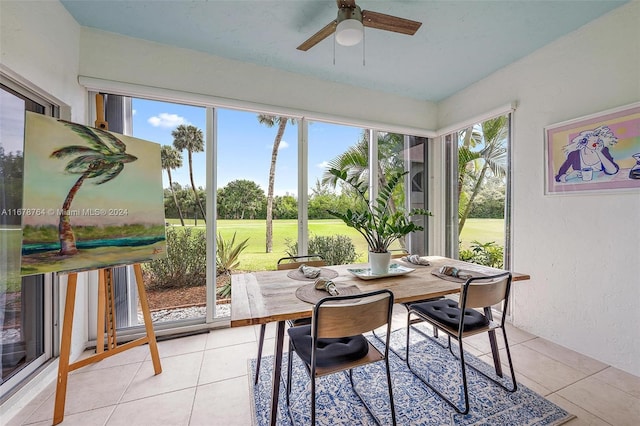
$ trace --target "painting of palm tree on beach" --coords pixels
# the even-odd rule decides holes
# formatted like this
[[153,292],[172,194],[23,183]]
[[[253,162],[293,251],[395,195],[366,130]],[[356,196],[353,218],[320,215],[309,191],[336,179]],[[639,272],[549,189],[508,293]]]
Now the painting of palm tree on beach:
[[27,112],[25,131],[24,170],[24,192],[22,214],[23,237],[21,267],[21,275],[28,275],[49,272],[70,272],[145,262],[166,256],[165,229],[160,148],[158,144],[66,121]]

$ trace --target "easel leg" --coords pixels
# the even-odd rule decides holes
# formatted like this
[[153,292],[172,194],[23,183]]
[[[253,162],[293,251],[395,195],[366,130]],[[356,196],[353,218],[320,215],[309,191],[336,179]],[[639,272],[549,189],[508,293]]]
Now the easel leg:
[[114,289],[113,274],[112,269],[104,269],[105,278],[106,300],[107,341],[107,350],[112,350],[117,346],[116,329],[115,299]]
[[96,353],[99,354],[104,351],[104,343],[105,321],[106,292],[105,285],[105,277],[104,270],[102,269],[98,271],[98,291],[97,314],[97,323],[96,346]]
[[146,292],[144,285],[141,268],[140,264],[135,264],[134,267],[139,298],[143,315],[149,347],[154,367],[154,371],[156,375],[161,373],[162,369],[159,356],[158,348],[149,307]]
[[68,275],[63,328],[60,347],[60,355],[55,400],[53,426],[63,422],[65,405],[70,353],[75,300],[76,292],[77,276],[76,272]]

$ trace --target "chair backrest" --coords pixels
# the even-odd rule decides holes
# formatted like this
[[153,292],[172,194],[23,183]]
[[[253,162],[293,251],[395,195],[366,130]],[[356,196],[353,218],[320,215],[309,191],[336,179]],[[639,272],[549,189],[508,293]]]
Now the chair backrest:
[[315,254],[310,254],[308,255],[292,256],[280,258],[277,263],[277,270],[296,269],[303,264],[316,267],[323,266],[327,266],[327,263],[321,255]]
[[468,279],[462,287],[460,301],[459,305],[464,308],[480,308],[489,307],[498,304],[504,300],[508,300],[512,276],[509,272],[499,274],[485,277],[477,277]]
[[328,297],[321,300],[315,305],[312,321],[312,333],[315,338],[333,338],[353,336],[365,333],[386,324],[390,323],[394,297],[391,291],[384,289],[377,291],[353,295]]

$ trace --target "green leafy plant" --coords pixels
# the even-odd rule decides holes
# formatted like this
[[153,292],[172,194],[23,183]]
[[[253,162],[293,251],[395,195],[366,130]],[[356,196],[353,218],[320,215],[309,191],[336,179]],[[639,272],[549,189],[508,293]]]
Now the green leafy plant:
[[206,281],[206,241],[204,232],[190,228],[182,228],[178,230],[168,226],[166,230],[167,252],[167,257],[143,264],[144,271],[148,274],[147,287],[151,289],[158,289],[203,286]]
[[460,260],[496,268],[503,268],[504,264],[504,247],[497,245],[494,241],[483,243],[473,240],[470,249],[460,249],[459,254]]
[[217,243],[216,264],[216,275],[220,275],[225,274],[229,275],[233,270],[238,268],[239,264],[239,256],[242,251],[245,250],[248,244],[248,238],[243,241],[236,244],[236,234],[235,232],[230,240],[226,240],[219,232],[216,239]]
[[[329,265],[336,265],[352,263],[356,261],[359,257],[352,240],[348,236],[342,235],[334,235],[332,236],[314,236],[309,239],[308,246],[308,253],[312,253],[321,255]],[[298,252],[298,244],[289,239],[285,240],[287,248],[286,252],[288,256],[295,256]]]
[[377,197],[372,203],[368,203],[368,185],[359,180],[359,175],[348,175],[347,171],[331,168],[327,172],[336,177],[338,181],[342,181],[354,190],[365,207],[359,211],[348,209],[344,214],[333,210],[326,210],[332,215],[344,221],[346,225],[353,228],[361,234],[365,239],[371,252],[384,253],[388,251],[390,245],[397,240],[412,232],[424,230],[422,226],[416,224],[410,220],[410,216],[422,215],[431,216],[430,212],[423,209],[413,209],[407,213],[401,209],[391,210],[389,202],[394,191],[397,186],[408,172],[391,172],[387,177],[386,183],[380,189]]

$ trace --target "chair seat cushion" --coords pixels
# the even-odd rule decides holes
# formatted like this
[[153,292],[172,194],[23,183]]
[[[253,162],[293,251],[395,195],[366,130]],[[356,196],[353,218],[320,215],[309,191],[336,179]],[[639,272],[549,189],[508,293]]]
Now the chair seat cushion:
[[305,318],[296,319],[292,320],[288,320],[287,322],[290,328],[291,327],[304,325],[308,325],[311,324],[311,317],[307,317]]
[[[320,367],[328,367],[339,364],[360,359],[367,355],[369,348],[367,339],[362,335],[358,335],[341,338],[326,338],[318,340],[316,355],[316,365]],[[306,325],[287,329],[296,352],[306,364],[310,365],[311,361],[312,344],[311,325]]]
[[[446,325],[456,330],[459,328],[461,310],[458,306],[458,302],[448,299],[439,300],[421,303],[416,303],[411,305],[411,309],[442,324]],[[463,331],[469,331],[489,325],[489,320],[481,313],[472,309],[465,309],[464,314],[465,315],[464,322]]]

